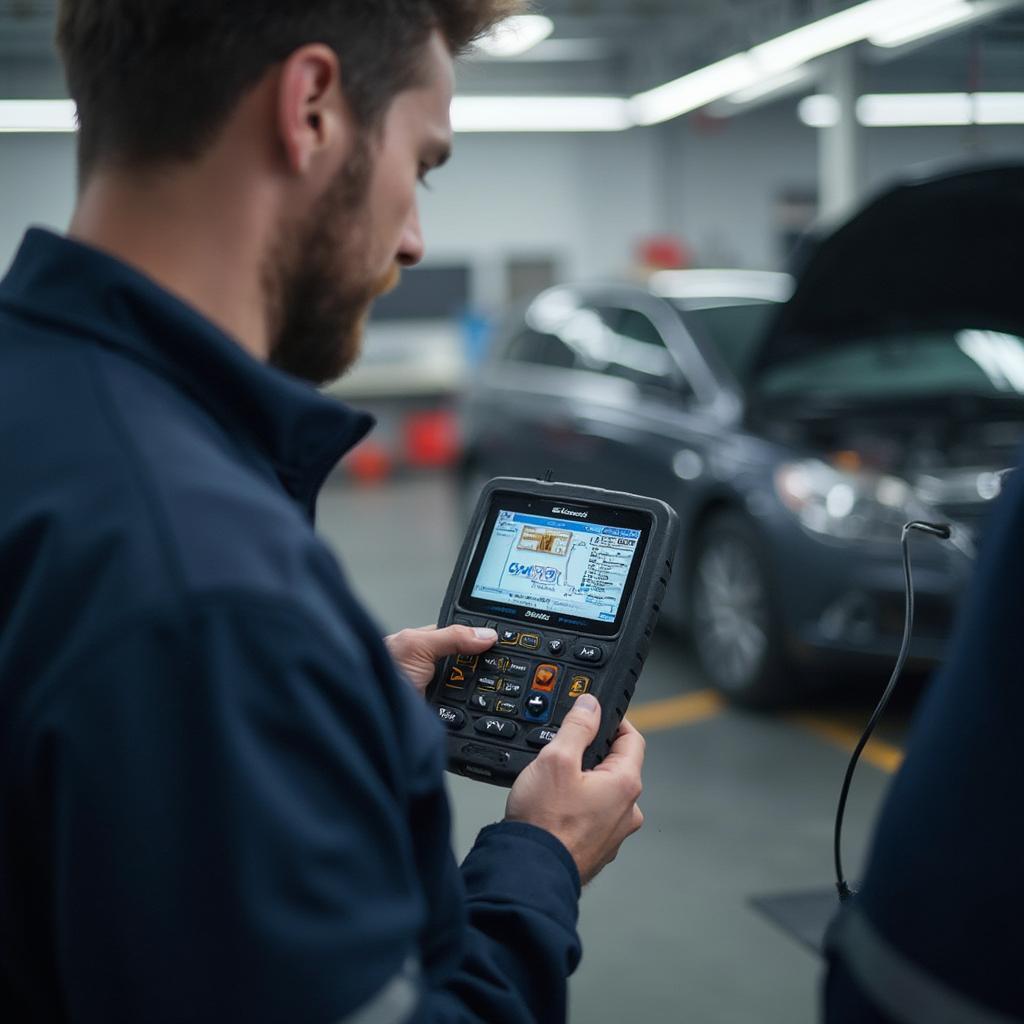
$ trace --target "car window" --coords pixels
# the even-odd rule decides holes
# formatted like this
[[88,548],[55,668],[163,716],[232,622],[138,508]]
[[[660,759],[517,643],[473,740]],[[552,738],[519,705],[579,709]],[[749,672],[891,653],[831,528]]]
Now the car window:
[[505,358],[512,361],[539,365],[548,367],[573,368],[576,364],[576,357],[572,349],[560,338],[553,334],[541,332],[527,327],[514,337],[506,350]]
[[701,339],[712,348],[739,381],[745,380],[759,343],[768,327],[770,319],[778,308],[778,303],[759,301],[731,301],[727,303],[689,304],[683,306],[687,323]]
[[600,334],[595,333],[584,363],[594,370],[630,381],[647,391],[676,399],[687,390],[678,367],[665,345],[664,340],[654,324],[648,317],[632,309],[606,307],[592,311],[593,315],[600,318],[603,328]]
[[1024,339],[1016,335],[980,330],[903,333],[863,339],[853,339],[764,371],[758,387],[764,395],[775,396],[805,393],[842,397],[863,396],[923,395],[965,391],[1024,396]]

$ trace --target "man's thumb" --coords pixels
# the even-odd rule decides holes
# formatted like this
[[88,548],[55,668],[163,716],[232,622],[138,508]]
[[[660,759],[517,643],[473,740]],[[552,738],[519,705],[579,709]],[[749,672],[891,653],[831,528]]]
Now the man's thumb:
[[596,737],[601,723],[600,706],[598,701],[592,694],[585,694],[577,698],[572,708],[565,717],[552,744],[572,749],[582,758],[583,753]]

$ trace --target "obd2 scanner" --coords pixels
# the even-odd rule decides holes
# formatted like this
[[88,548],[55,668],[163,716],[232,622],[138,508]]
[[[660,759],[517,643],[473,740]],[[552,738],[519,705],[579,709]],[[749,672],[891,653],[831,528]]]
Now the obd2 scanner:
[[668,586],[678,542],[678,521],[674,510],[659,500],[596,488],[512,478],[496,478],[483,488],[443,602],[438,624],[489,627],[498,631],[497,645],[485,654],[444,658],[426,694],[448,731],[448,770],[507,787],[553,737],[573,702],[584,693],[593,693],[602,705],[599,735],[585,753],[583,768],[593,768],[607,754],[634,692]]

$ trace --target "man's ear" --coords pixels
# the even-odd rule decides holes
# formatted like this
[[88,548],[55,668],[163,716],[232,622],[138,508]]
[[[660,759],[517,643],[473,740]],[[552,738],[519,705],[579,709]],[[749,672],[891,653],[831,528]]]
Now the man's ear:
[[326,162],[333,168],[339,162],[336,154],[340,151],[348,152],[351,147],[354,125],[342,92],[338,57],[329,47],[319,43],[306,45],[294,51],[282,65],[278,82],[277,109],[277,127],[288,169],[295,175],[306,175],[317,170],[317,163],[324,163],[321,157],[335,155]]

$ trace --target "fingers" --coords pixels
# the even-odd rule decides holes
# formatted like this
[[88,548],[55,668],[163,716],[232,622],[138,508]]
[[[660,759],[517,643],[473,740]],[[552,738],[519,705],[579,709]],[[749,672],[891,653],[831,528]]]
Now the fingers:
[[456,625],[441,629],[422,628],[414,631],[417,644],[425,654],[436,660],[452,654],[476,654],[489,649],[497,642],[497,633],[492,629],[479,629]]
[[632,810],[629,828],[630,834],[634,834],[641,829],[644,823],[644,815],[638,805],[634,804]]
[[585,694],[577,699],[573,707],[565,717],[555,737],[541,754],[550,757],[563,756],[581,767],[583,753],[597,735],[601,722],[600,705],[596,698],[589,694]]
[[617,770],[624,769],[640,771],[644,762],[646,743],[642,735],[628,720],[624,719],[620,725],[619,731],[607,755],[599,766],[594,770]]

